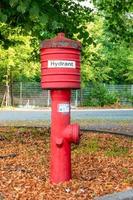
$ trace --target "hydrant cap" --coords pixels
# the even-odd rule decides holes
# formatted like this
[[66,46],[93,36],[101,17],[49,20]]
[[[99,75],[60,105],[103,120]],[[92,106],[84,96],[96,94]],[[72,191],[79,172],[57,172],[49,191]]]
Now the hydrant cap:
[[73,124],[73,141],[74,143],[78,143],[80,139],[79,132],[80,132],[80,128],[78,124]]
[[57,36],[51,39],[49,39],[42,41],[41,46],[41,48],[69,48],[76,49],[80,50],[81,48],[81,43],[79,41],[73,40],[66,38],[64,33],[60,32],[62,33],[58,33]]

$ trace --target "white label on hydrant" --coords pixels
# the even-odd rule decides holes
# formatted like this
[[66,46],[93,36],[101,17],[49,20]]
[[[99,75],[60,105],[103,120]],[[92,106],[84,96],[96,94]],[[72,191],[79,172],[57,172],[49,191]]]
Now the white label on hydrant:
[[48,60],[48,68],[76,68],[76,64],[75,61],[63,60]]
[[70,110],[70,104],[66,104],[68,103],[64,104],[59,104],[58,107],[58,112],[64,112],[62,113],[66,112],[69,112]]

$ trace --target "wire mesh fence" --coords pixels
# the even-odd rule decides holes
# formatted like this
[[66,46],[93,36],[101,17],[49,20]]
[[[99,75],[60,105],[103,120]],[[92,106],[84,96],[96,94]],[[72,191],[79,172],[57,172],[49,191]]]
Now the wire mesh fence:
[[[17,82],[12,84],[12,96],[10,93],[9,97],[13,99],[8,102],[13,102],[13,106],[20,107],[47,107],[51,105],[50,92],[49,90],[42,90],[39,82],[24,82],[26,83],[21,82]],[[119,102],[120,104],[125,105],[133,106],[133,85],[112,85],[104,84],[104,86],[108,91],[110,94],[114,94],[118,96]],[[72,96],[71,100],[72,106],[76,106],[75,107],[84,105],[88,98],[91,93],[91,91],[94,86],[92,85],[88,85],[87,87],[79,89],[80,90],[72,90]],[[6,105],[6,100],[5,96],[6,92],[6,87],[5,85],[1,83],[0,86],[0,105]]]

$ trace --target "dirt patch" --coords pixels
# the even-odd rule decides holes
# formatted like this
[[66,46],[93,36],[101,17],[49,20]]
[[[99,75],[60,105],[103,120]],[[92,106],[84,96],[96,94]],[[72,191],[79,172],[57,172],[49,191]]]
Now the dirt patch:
[[111,135],[112,134],[100,134],[88,132],[82,132],[81,141],[79,146],[72,145],[72,173],[73,179],[69,182],[63,184],[53,185],[49,184],[49,162],[50,158],[49,145],[49,129],[36,128],[0,128],[0,179],[0,194],[4,199],[11,200],[15,200],[19,199],[26,200],[52,200],[56,199],[63,200],[69,199],[74,200],[91,200],[95,197],[131,188],[133,187],[133,139],[128,137]]

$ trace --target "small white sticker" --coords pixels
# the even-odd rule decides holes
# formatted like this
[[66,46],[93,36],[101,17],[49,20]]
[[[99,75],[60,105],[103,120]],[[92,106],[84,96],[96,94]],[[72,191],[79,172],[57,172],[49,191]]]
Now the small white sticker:
[[63,112],[63,113],[71,111],[70,110],[70,104],[59,104],[58,107],[58,112]]
[[76,68],[76,64],[75,61],[63,60],[48,60],[48,68]]

